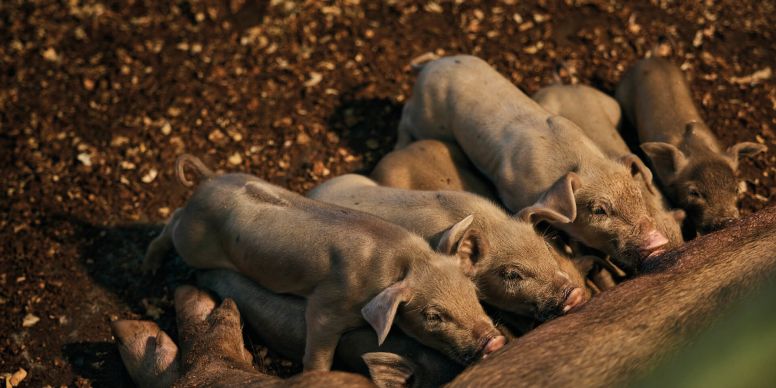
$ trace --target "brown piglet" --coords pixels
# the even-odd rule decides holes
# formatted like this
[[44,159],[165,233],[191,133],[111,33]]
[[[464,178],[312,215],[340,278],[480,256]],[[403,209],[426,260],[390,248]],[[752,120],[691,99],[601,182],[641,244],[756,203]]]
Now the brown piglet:
[[686,211],[689,219],[696,230],[705,233],[718,229],[731,220],[739,217],[737,206],[738,181],[736,175],[739,159],[766,151],[767,147],[761,144],[750,142],[737,143],[725,149],[704,122],[693,101],[689,86],[681,70],[669,61],[659,58],[649,58],[638,61],[624,75],[616,91],[616,96],[629,122],[636,128],[642,149],[651,162],[660,183],[672,202]]
[[[615,99],[591,87],[583,85],[562,85],[558,84],[542,88],[533,97],[541,106],[551,113],[560,115],[567,118],[579,126],[586,136],[592,140],[610,159],[616,160],[622,158],[631,153],[627,145],[620,135],[617,129],[621,119],[621,113],[619,105]],[[664,248],[669,249],[678,247],[684,242],[682,237],[681,222],[685,217],[685,213],[682,209],[674,210],[670,209],[662,193],[640,182],[640,187],[648,211],[655,219],[657,229],[667,237],[669,242]]]
[[395,150],[382,157],[369,176],[380,185],[405,189],[434,191],[447,190],[472,192],[488,199],[496,200],[497,196],[492,184],[484,177],[468,159],[459,146],[454,143],[430,139],[416,141],[401,149]]

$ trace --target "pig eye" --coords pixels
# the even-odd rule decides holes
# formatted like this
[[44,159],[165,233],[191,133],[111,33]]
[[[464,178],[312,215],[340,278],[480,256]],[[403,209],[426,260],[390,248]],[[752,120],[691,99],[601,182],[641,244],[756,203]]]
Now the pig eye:
[[522,277],[516,268],[505,268],[502,272],[502,278],[507,281],[515,281],[520,280],[523,278]]
[[702,199],[703,196],[697,188],[693,186],[692,186],[688,188],[688,195],[696,199]]
[[591,212],[593,215],[602,216],[606,216],[609,214],[608,213],[604,207],[599,205],[595,205],[591,208]]
[[424,317],[427,322],[433,324],[437,324],[442,322],[443,320],[442,316],[440,312],[434,309],[427,309],[424,313]]

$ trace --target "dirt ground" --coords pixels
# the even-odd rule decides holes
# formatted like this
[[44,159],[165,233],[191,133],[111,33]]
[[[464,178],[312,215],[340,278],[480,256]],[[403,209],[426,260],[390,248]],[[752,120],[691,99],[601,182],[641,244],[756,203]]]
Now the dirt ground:
[[[175,337],[171,291],[191,278],[192,271],[172,257],[157,276],[144,276],[138,267],[146,246],[168,214],[185,200],[188,191],[175,183],[171,169],[177,155],[188,151],[220,170],[249,172],[302,193],[331,176],[354,171],[366,172],[391,148],[403,101],[408,97],[414,79],[406,64],[424,52],[476,54],[483,57],[528,93],[553,82],[556,72],[564,82],[589,83],[611,93],[627,65],[651,52],[670,57],[685,69],[704,117],[723,142],[756,141],[769,145],[770,152],[742,161],[743,213],[753,212],[776,200],[776,82],[770,74],[776,58],[776,4],[772,1],[537,1],[358,1],[178,1],[173,3],[136,0],[119,2],[6,0],[0,4],[0,204],[0,373],[13,373],[22,368],[28,373],[22,385],[130,386],[107,325],[116,318],[153,319]],[[280,359],[249,337],[259,367],[284,376],[299,370],[299,366]]]

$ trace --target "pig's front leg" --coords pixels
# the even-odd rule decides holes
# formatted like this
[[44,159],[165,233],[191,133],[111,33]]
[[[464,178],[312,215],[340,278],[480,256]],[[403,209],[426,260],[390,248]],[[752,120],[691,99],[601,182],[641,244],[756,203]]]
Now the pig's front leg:
[[305,371],[328,371],[331,367],[337,345],[342,334],[348,330],[358,326],[363,322],[361,317],[343,307],[343,298],[339,294],[320,286],[313,294],[308,297],[305,314],[306,326],[306,342],[303,363]]

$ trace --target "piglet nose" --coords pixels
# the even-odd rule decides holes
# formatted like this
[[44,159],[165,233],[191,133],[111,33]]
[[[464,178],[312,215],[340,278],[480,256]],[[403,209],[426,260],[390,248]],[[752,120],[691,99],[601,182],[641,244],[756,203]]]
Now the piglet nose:
[[659,248],[665,245],[669,242],[667,238],[660,232],[656,229],[653,229],[647,233],[639,249],[644,255],[648,255],[654,252]]
[[490,354],[498,350],[504,346],[506,342],[506,338],[503,336],[496,336],[488,341],[483,350],[483,358],[486,358]]
[[577,287],[572,290],[566,299],[564,305],[563,310],[563,314],[585,303],[583,294],[585,294],[581,288]]

